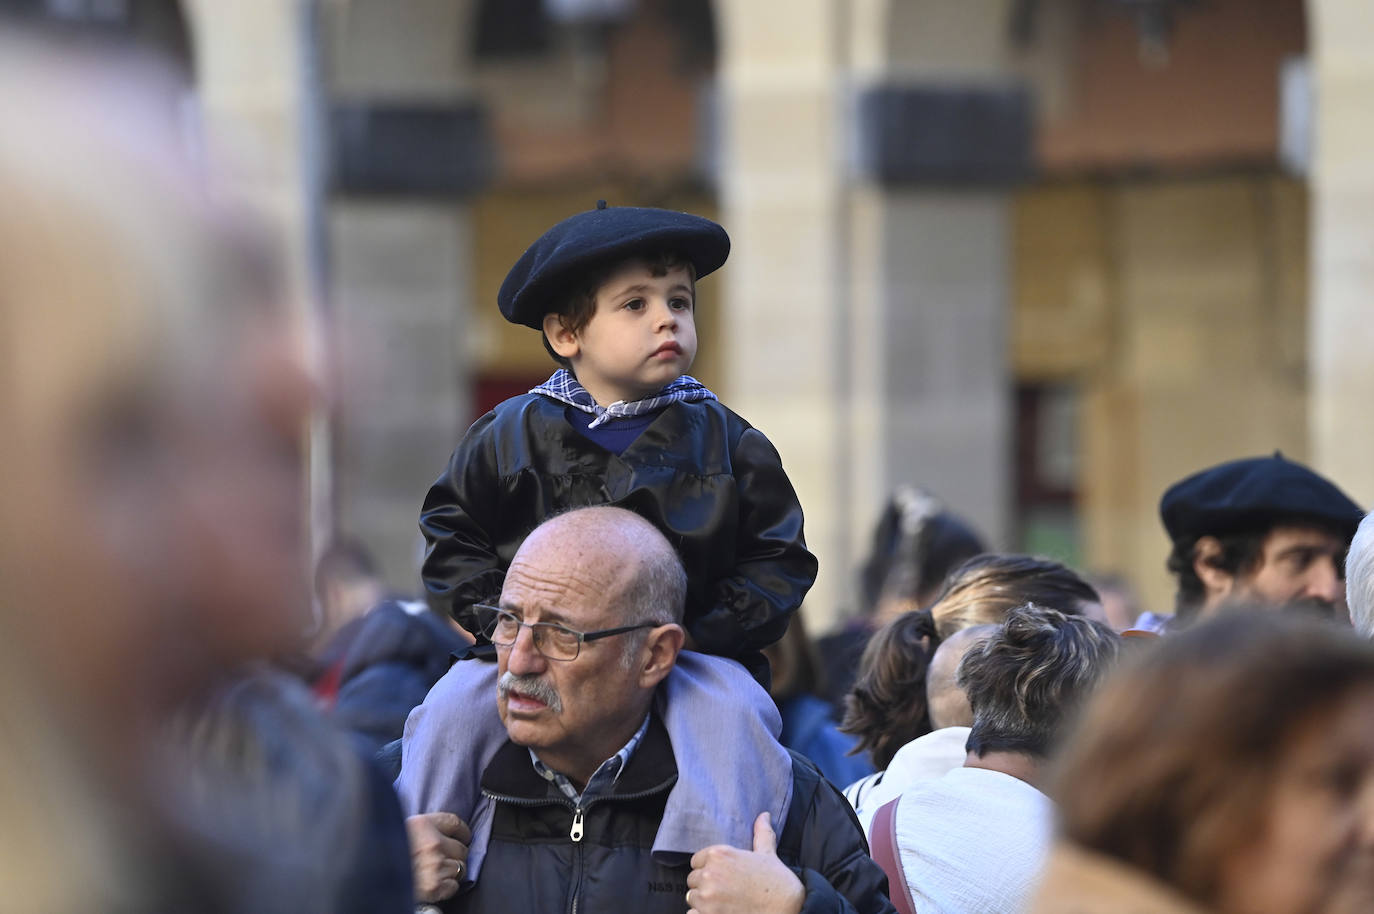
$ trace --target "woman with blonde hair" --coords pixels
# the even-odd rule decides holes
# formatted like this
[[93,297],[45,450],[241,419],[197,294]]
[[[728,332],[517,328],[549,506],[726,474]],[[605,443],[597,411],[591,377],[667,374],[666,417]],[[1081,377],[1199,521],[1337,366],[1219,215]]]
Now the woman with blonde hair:
[[1374,910],[1374,646],[1329,623],[1285,615],[1235,612],[1159,642],[1106,684],[1092,700],[1062,757],[1050,791],[1060,810],[1060,837],[1034,910],[1040,914],[1130,912],[1145,914],[1346,914]]
[[943,640],[956,631],[978,625],[1002,623],[1011,609],[1029,602],[1055,608],[1064,613],[1085,615],[1104,622],[1098,592],[1074,571],[1059,562],[1031,555],[1000,553],[989,553],[968,559],[951,573],[930,609],[938,637]]
[[915,779],[940,775],[963,763],[965,752],[956,732],[931,731],[936,725],[946,730],[963,721],[933,722],[927,690],[931,664],[940,645],[958,632],[981,626],[1002,624],[1013,609],[1031,603],[1075,616],[1100,608],[1096,591],[1068,567],[1051,560],[1026,555],[989,553],[967,559],[950,574],[932,607],[899,615],[871,637],[864,651],[855,681],[847,696],[842,730],[857,737],[859,750],[868,752],[878,772],[851,784],[844,790],[866,828],[876,807],[899,793]]

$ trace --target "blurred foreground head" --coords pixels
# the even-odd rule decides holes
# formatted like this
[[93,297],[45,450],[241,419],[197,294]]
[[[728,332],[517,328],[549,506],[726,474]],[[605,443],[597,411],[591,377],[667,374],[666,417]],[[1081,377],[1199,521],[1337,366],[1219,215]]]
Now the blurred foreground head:
[[[43,792],[68,767],[94,768],[106,782],[142,769],[144,740],[172,704],[201,690],[243,660],[285,649],[295,642],[305,623],[300,445],[311,388],[287,324],[280,278],[270,247],[250,222],[218,205],[179,152],[183,142],[173,121],[175,91],[129,61],[75,58],[0,34],[0,288],[0,496],[0,704],[7,726],[0,780],[0,808],[53,817],[65,807],[44,808]],[[16,829],[21,856],[13,858],[6,828],[5,861],[21,872],[25,849],[41,848],[43,835]],[[26,909],[61,910],[38,901]]]
[[1097,909],[1079,906],[1085,889],[1102,883],[1084,873],[1116,872],[1118,879],[1143,879],[1206,910],[1229,914],[1264,914],[1300,911],[1322,914],[1374,910],[1374,647],[1329,623],[1293,616],[1231,612],[1155,644],[1106,684],[1090,704],[1064,753],[1053,792],[1061,810],[1063,836],[1069,843],[1047,881],[1046,893],[1060,893],[1038,910]]
[[0,410],[5,442],[3,572],[5,632],[41,655],[60,646],[72,675],[99,680],[102,692],[142,676],[127,660],[179,678],[146,685],[188,686],[215,666],[282,647],[300,627],[303,601],[301,451],[309,388],[287,321],[278,267],[271,248],[247,221],[217,205],[185,161],[153,75],[99,61],[66,62],[33,47],[3,46],[0,50],[0,109],[7,113],[0,148],[0,359]]

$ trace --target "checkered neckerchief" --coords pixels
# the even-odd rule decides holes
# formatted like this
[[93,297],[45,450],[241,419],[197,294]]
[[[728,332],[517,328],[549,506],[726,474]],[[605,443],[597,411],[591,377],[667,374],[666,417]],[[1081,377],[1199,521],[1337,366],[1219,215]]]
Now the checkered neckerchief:
[[566,776],[548,767],[530,750],[531,759],[538,774],[558,787],[565,796],[579,806],[583,805],[583,798],[608,793],[619,777],[647,731],[650,718],[647,714],[641,725],[624,747],[612,757],[604,761],[593,774],[580,794]]
[[568,370],[558,369],[547,381],[529,391],[570,405],[595,417],[588,427],[595,428],[614,419],[633,417],[653,412],[675,402],[691,402],[717,399],[716,395],[697,380],[687,375],[681,376],[649,397],[632,401],[617,401],[606,407],[601,407]]

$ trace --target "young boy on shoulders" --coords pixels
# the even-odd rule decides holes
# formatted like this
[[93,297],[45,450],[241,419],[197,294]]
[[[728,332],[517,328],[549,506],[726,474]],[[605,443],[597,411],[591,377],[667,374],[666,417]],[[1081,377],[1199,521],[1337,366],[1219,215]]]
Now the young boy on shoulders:
[[548,230],[514,265],[497,296],[501,311],[509,321],[542,331],[546,348],[563,367],[528,394],[505,401],[473,424],[424,502],[420,524],[429,545],[421,574],[430,598],[476,635],[482,626],[473,607],[498,601],[505,568],[528,532],[552,515],[574,507],[609,503],[631,508],[658,525],[679,550],[689,575],[686,627],[694,649],[741,660],[760,679],[767,676],[759,651],[779,639],[816,575],[816,561],[804,545],[801,507],[772,444],[687,373],[696,354],[695,281],[721,266],[729,253],[729,238],[718,224],[698,216],[655,209],[608,206],[573,216]]
[[[722,842],[749,848],[754,815],[768,808],[779,823],[791,786],[791,760],[777,742],[777,712],[763,687],[769,674],[760,650],[780,638],[815,578],[817,563],[804,544],[801,507],[771,443],[687,373],[696,354],[695,283],[725,263],[730,239],[717,223],[684,212],[599,205],[552,227],[519,258],[499,290],[498,304],[505,319],[542,331],[545,346],[562,367],[534,390],[501,403],[471,426],[425,500],[420,521],[428,546],[421,574],[430,599],[481,640],[490,608],[498,603],[506,567],[526,535],[545,518],[575,507],[610,503],[636,511],[658,526],[679,551],[689,578],[684,623],[691,647],[666,685],[676,692],[664,720],[678,758],[680,782],[670,797],[656,848],[689,854],[707,844]],[[440,734],[455,723],[429,719],[423,704],[408,721],[399,788],[408,813],[444,810],[474,822],[468,879],[480,865],[481,819],[476,807],[476,777],[505,737],[495,710],[493,664],[458,662],[437,688],[472,688],[463,747]],[[717,796],[690,774],[724,751],[738,751],[750,747],[732,796]]]

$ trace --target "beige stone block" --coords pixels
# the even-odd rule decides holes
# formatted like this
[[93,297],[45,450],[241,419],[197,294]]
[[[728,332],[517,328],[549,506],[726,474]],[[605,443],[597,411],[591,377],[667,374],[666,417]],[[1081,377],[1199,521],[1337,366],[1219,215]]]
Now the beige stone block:
[[1137,395],[1128,387],[1100,384],[1089,388],[1084,394],[1081,412],[1081,507],[1084,529],[1085,557],[1091,568],[1133,570],[1129,560],[1136,517],[1131,495],[1131,483],[1139,474],[1138,416]]
[[1103,191],[1089,184],[1032,189],[1014,196],[1012,210],[1013,289],[1010,334],[1011,359],[1017,376],[1023,379],[1059,378],[1099,368],[1111,352],[1113,330]]
[[897,71],[918,75],[934,75],[943,81],[963,81],[1005,72],[1011,60],[1006,24],[1010,20],[1012,3],[1008,0],[983,0],[959,3],[946,0],[896,0],[888,5],[889,20],[887,33],[892,64]]
[[299,185],[303,177],[303,161],[299,158],[303,127],[296,112],[278,106],[254,104],[250,106],[227,106],[207,108],[204,113],[207,138],[212,149],[211,155],[235,181],[245,184],[264,185],[284,184]]
[[1374,7],[1362,0],[1312,0],[1306,4],[1312,45],[1316,49],[1315,64],[1319,74],[1329,70],[1352,70],[1356,72],[1369,69],[1369,41],[1374,32]]
[[1118,209],[1121,248],[1143,259],[1188,259],[1200,251],[1221,252],[1246,248],[1255,220],[1256,180],[1248,178],[1221,178],[1216,179],[1162,183],[1147,182],[1121,190],[1112,201]]
[[1368,96],[1374,84],[1374,62],[1367,51],[1374,38],[1374,8],[1357,0],[1325,0],[1310,4],[1314,28],[1317,128],[1318,137],[1314,176],[1311,290],[1309,414],[1314,466],[1330,475],[1362,505],[1374,503],[1374,463],[1367,459],[1374,450],[1374,362],[1369,355],[1374,348],[1374,214],[1374,167],[1368,154],[1374,135],[1368,115]]
[[1369,223],[1368,214],[1374,203],[1374,187],[1366,188],[1335,181],[1323,181],[1319,186],[1314,203],[1315,237],[1317,244],[1313,252],[1314,265],[1323,270],[1333,267],[1340,269],[1362,269],[1374,261],[1374,249],[1369,241],[1374,237],[1374,228]]
[[193,45],[198,90],[213,95],[221,87],[248,87],[275,96],[295,96],[300,77],[301,28],[304,6],[303,0],[187,0],[185,7]]
[[757,70],[775,68],[828,69],[837,52],[838,7],[830,0],[798,0],[786,2],[779,0],[724,0],[715,4],[722,69],[732,82]]
[[753,170],[769,174],[786,174],[802,169],[830,169],[834,164],[833,132],[836,128],[832,100],[826,92],[802,93],[790,87],[776,91],[736,91],[729,100],[728,157],[748,174]]
[[1122,377],[1141,388],[1191,387],[1200,383],[1213,369],[1213,360],[1194,326],[1162,317],[1147,316],[1135,319],[1123,340],[1121,369]]
[[451,100],[463,94],[470,80],[470,22],[474,5],[468,0],[407,0],[397,3],[386,0],[349,0],[345,3],[326,3],[322,5],[330,86],[336,98],[355,100]]
[[820,632],[831,624],[848,588],[852,559],[848,552],[848,521],[846,503],[839,497],[842,487],[840,414],[831,400],[813,400],[795,396],[765,395],[742,391],[729,405],[768,436],[781,455],[783,466],[796,490],[805,514],[807,544],[820,561],[820,574],[806,604],[808,623],[816,619]]
[[1308,191],[1305,183],[1276,177],[1269,186],[1271,240],[1268,249],[1273,255],[1265,261],[1275,286],[1272,291],[1274,352],[1284,375],[1304,384],[1307,370],[1309,274],[1309,218]]
[[869,82],[882,78],[889,68],[889,16],[890,0],[852,0],[848,5],[849,14],[847,26],[848,40],[847,56],[850,64],[851,75],[858,83]]

